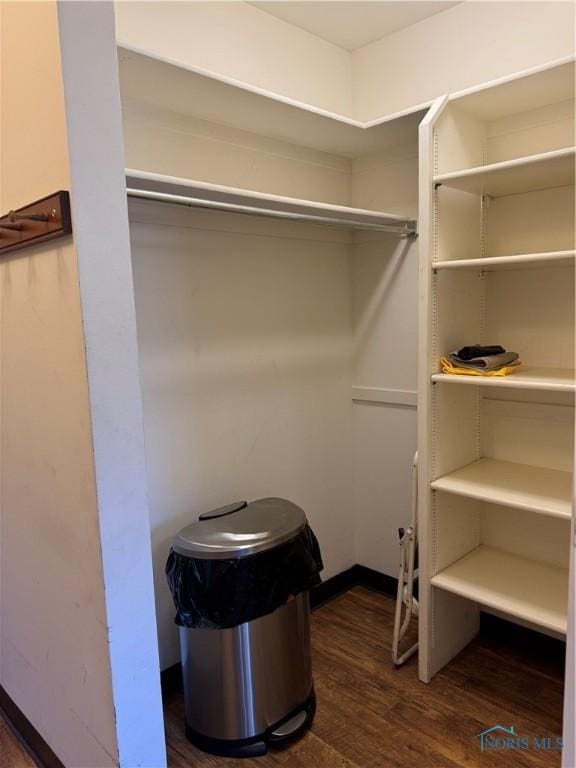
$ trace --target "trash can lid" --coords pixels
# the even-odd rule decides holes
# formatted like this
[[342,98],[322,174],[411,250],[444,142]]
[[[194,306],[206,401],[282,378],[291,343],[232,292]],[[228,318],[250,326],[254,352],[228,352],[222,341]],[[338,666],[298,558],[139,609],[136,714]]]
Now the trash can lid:
[[302,509],[287,500],[279,498],[265,498],[247,504],[241,502],[201,516],[203,518],[181,530],[174,539],[173,548],[177,553],[191,558],[208,559],[231,559],[244,557],[268,550],[287,542],[296,537],[306,524],[306,516]]

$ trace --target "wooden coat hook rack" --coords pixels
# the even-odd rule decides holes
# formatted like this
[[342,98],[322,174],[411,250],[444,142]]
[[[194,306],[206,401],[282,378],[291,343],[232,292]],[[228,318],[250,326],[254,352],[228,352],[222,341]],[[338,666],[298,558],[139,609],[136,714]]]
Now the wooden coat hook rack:
[[60,191],[20,208],[0,217],[0,254],[34,245],[49,240],[71,234],[72,230],[69,193],[65,191]]

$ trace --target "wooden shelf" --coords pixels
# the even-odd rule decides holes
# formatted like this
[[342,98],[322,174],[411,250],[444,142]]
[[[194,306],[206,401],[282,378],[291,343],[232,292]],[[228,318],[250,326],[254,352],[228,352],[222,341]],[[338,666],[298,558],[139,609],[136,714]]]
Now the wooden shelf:
[[440,373],[433,374],[431,378],[433,382],[472,385],[487,387],[495,387],[564,392],[576,392],[575,372],[571,369],[541,368],[523,366],[508,376],[497,377],[448,374]]
[[118,49],[120,84],[124,106],[134,102],[232,127],[269,138],[274,138],[321,151],[351,158],[400,145],[411,136],[416,140],[419,123],[426,112],[428,104],[366,123],[281,96],[214,73],[184,65],[123,44]]
[[572,473],[526,465],[483,458],[434,481],[430,485],[436,490],[537,513],[570,520],[571,516],[572,490]]
[[126,189],[129,196],[182,204],[192,207],[202,207],[239,213],[326,225],[339,228],[391,232],[407,235],[415,232],[416,222],[400,216],[372,211],[292,198],[157,174],[126,169]]
[[574,266],[576,262],[576,250],[509,255],[505,256],[470,259],[458,259],[433,263],[432,268],[436,270],[455,269],[471,269],[485,272],[505,270],[539,268],[550,266]]
[[496,197],[562,186],[574,185],[575,171],[575,148],[571,147],[503,162],[435,176],[434,183],[439,184],[465,192]]
[[481,605],[494,609],[556,633],[565,634],[567,626],[568,586],[567,570],[489,547],[481,546],[431,578],[432,585],[471,600]]

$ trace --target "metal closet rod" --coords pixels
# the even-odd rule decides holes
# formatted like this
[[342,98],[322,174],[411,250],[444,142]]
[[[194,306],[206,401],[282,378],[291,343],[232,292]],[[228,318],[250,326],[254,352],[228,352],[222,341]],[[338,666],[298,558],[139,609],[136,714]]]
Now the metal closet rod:
[[416,221],[408,219],[399,219],[397,223],[381,224],[368,222],[364,223],[348,219],[270,209],[193,197],[188,197],[172,194],[131,188],[127,188],[128,197],[143,199],[167,204],[214,209],[248,215],[254,215],[271,218],[279,218],[292,221],[307,222],[320,225],[346,227],[357,229],[391,233],[403,237],[412,237],[417,236]]

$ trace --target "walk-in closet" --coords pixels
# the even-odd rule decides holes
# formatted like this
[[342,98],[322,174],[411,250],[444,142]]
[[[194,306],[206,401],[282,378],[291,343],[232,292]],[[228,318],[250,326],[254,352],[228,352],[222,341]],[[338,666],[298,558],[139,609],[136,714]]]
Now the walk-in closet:
[[[168,538],[198,514],[244,497],[285,496],[305,509],[323,544],[327,578],[356,564],[356,536],[364,548],[397,547],[379,522],[389,503],[379,490],[382,457],[366,454],[385,452],[389,425],[377,402],[395,396],[386,389],[388,363],[402,371],[414,350],[398,339],[384,358],[381,352],[386,296],[400,273],[417,284],[417,132],[424,110],[366,125],[297,105],[122,47],[119,52],[132,253],[141,370],[161,655],[166,664],[175,664],[179,653],[172,620],[173,607],[163,573]],[[367,488],[362,476],[375,472]],[[410,473],[410,454],[402,471]],[[364,532],[357,525],[364,515]]]
[[[381,404],[411,405],[411,392],[389,387],[389,370],[407,365],[401,326],[384,309],[398,273],[411,274],[420,265],[419,350],[419,422],[420,680],[427,682],[478,634],[481,610],[560,639],[566,635],[574,431],[574,66],[570,61],[436,100],[430,107],[366,124],[309,108],[122,46],[119,55],[133,269],[142,384],[161,663],[165,668],[179,659],[164,571],[167,541],[192,516],[242,497],[288,497],[305,509],[322,543],[329,577],[350,567],[396,537],[387,517],[394,502],[373,479],[385,472],[391,424],[381,417]],[[512,375],[483,379],[441,372],[440,359],[454,349],[470,343],[501,343],[520,354],[521,365]],[[383,337],[392,323],[397,338]]]
[[202,0],[26,3],[0,0],[0,757],[50,768],[209,768],[245,756],[246,768],[487,768],[576,768],[574,455],[576,377],[575,8],[565,1],[206,2]]
[[[402,365],[402,335],[382,346],[383,306],[397,271],[420,258],[420,346],[419,415],[420,679],[426,682],[477,635],[481,610],[562,639],[566,635],[574,431],[574,69],[571,61],[435,101],[429,109],[389,118],[369,126],[280,100],[137,51],[119,49],[132,251],[142,379],[161,657],[167,665],[178,659],[163,571],[167,537],[193,515],[243,496],[281,495],[305,508],[324,545],[328,577],[354,564],[366,535],[381,541],[395,532],[383,523],[391,502],[369,478],[376,469],[366,452],[385,457],[390,434],[377,409],[384,401],[408,405],[411,393],[382,386],[384,369]],[[501,343],[518,352],[522,364],[512,375],[483,379],[440,372],[440,357],[471,343]],[[420,189],[419,233],[415,199]]]

